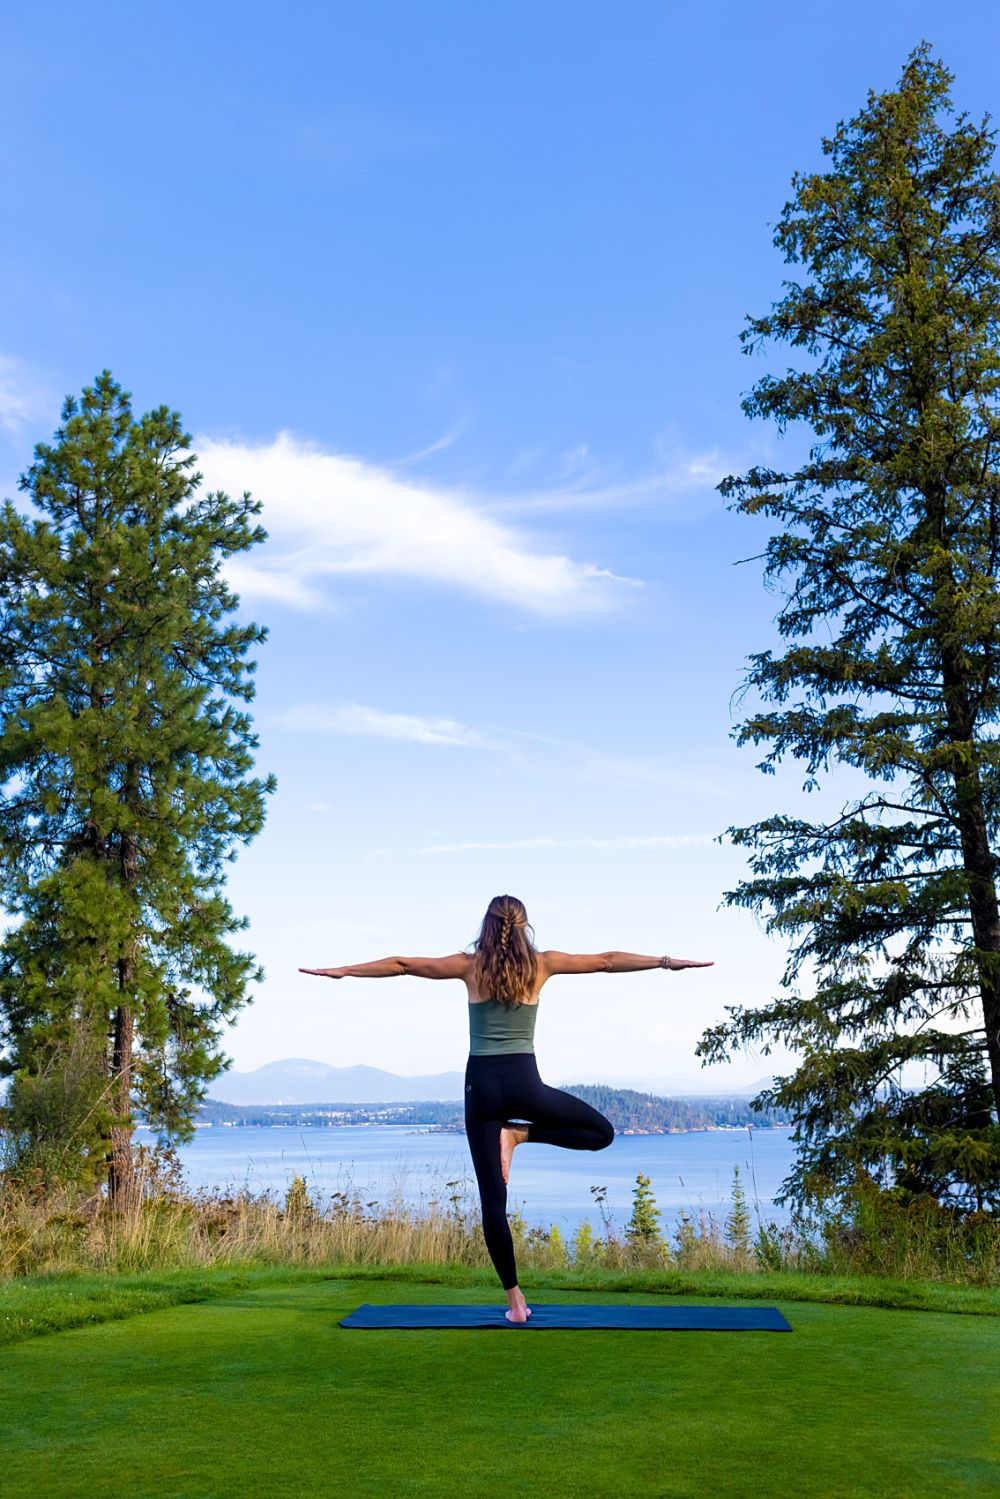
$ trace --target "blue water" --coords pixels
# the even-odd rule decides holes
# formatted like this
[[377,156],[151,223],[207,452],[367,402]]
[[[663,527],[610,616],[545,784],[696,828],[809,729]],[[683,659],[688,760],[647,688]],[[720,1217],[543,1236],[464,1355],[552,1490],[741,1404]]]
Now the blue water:
[[[508,1192],[508,1209],[519,1207],[528,1226],[548,1227],[555,1222],[566,1235],[587,1218],[598,1235],[603,1228],[602,1210],[589,1188],[607,1188],[603,1211],[620,1232],[629,1219],[637,1173],[649,1175],[665,1232],[674,1229],[681,1208],[696,1215],[702,1209],[721,1223],[729,1206],[734,1166],[739,1165],[755,1226],[759,1218],[787,1223],[791,1208],[774,1205],[773,1197],[794,1163],[789,1129],[742,1129],[667,1135],[620,1135],[602,1152],[570,1151],[530,1142],[515,1149]],[[462,1205],[478,1209],[478,1196],[464,1134],[439,1134],[412,1130],[409,1126],[355,1126],[304,1128],[289,1126],[228,1127],[215,1125],[199,1128],[194,1139],[178,1151],[191,1188],[267,1191],[281,1195],[294,1175],[302,1174],[321,1205],[336,1191],[356,1195],[365,1203],[383,1206],[394,1200],[417,1209],[437,1200],[445,1211],[456,1193]]]

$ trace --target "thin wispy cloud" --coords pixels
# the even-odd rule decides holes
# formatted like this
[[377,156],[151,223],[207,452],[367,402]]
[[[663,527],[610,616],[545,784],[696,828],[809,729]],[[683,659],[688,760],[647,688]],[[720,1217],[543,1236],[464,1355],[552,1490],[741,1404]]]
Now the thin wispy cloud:
[[588,462],[590,456],[585,446],[581,444],[559,457],[564,472],[583,471],[572,481],[490,501],[489,510],[498,516],[544,513],[596,511],[615,506],[686,500],[702,492],[714,493],[715,487],[732,468],[715,452],[691,455],[673,460],[646,473],[619,479],[602,477],[602,471],[596,463]]
[[315,704],[299,705],[277,715],[272,721],[279,727],[305,731],[311,730],[329,733],[473,748],[491,748],[498,747],[477,731],[451,718],[394,713],[353,703],[338,707]]
[[562,470],[567,477],[587,475],[593,471],[593,461],[587,444],[583,442],[578,442],[571,447],[565,449],[561,455],[560,461]]
[[718,798],[727,798],[731,793],[729,787],[717,778],[696,776],[672,766],[666,759],[643,760],[617,756],[580,749],[578,761],[566,761],[566,769],[581,778],[606,785],[626,788],[646,785],[668,787]]
[[487,514],[483,499],[405,478],[362,460],[332,453],[283,433],[272,442],[260,444],[200,438],[195,446],[206,485],[237,495],[249,490],[264,503],[261,519],[270,537],[258,556],[230,558],[223,567],[228,582],[242,596],[267,598],[303,610],[329,609],[328,583],[337,576],[403,576],[447,587],[543,615],[560,616],[613,610],[642,580],[618,575],[596,564],[545,551],[529,534]]
[[12,357],[0,354],[0,428],[15,437],[20,435],[29,422],[49,414],[56,403],[37,377],[24,362]]
[[500,736],[507,750],[508,759],[515,765],[537,767],[547,764],[555,768],[561,780],[577,779],[615,787],[659,786],[726,799],[732,795],[732,788],[717,776],[696,776],[672,763],[669,755],[655,755],[646,759],[610,753],[539,731],[486,725],[490,731]]
[[395,460],[396,467],[419,462],[437,453],[448,450],[456,443],[466,429],[467,424],[463,421],[455,424],[440,437],[415,451]]
[[498,841],[470,841],[425,845],[411,851],[418,854],[442,854],[475,851],[492,851],[526,849],[551,849],[592,848],[615,849],[681,846],[710,843],[715,835],[707,833],[689,834],[640,835],[605,838],[599,837],[564,838],[554,837],[537,837]]
[[271,727],[309,732],[366,737],[445,746],[456,746],[494,752],[511,767],[527,776],[556,775],[561,783],[578,780],[614,787],[658,786],[714,798],[731,796],[731,789],[717,778],[700,777],[672,766],[664,759],[645,760],[611,755],[563,739],[531,731],[491,724],[478,728],[444,715],[415,715],[352,702],[347,704],[311,703],[296,704],[270,717]]

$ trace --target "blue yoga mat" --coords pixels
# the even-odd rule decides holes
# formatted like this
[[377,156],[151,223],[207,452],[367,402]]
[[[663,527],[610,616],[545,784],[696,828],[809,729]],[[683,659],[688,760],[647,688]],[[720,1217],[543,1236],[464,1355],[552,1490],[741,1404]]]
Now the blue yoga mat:
[[674,1305],[655,1306],[535,1304],[526,1323],[511,1323],[505,1316],[503,1307],[472,1305],[381,1305],[365,1303],[340,1320],[339,1325],[348,1328],[392,1328],[401,1329],[458,1328],[688,1330],[749,1330],[792,1331],[790,1324],[776,1308]]

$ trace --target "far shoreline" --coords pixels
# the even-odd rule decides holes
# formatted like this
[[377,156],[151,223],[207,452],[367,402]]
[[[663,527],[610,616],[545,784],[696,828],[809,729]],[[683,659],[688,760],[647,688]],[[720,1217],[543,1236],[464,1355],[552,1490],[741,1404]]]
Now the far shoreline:
[[[382,1123],[371,1121],[348,1123],[335,1122],[329,1123],[312,1122],[305,1124],[247,1120],[243,1121],[195,1121],[193,1126],[195,1130],[226,1129],[323,1130],[394,1130],[410,1135],[454,1135],[463,1136],[467,1133],[462,1127],[430,1126],[423,1128],[413,1128],[406,1124]],[[750,1129],[772,1131],[793,1128],[791,1122],[777,1122],[773,1124],[758,1124],[719,1126],[702,1126],[689,1129],[674,1129],[652,1130],[624,1129],[616,1131],[616,1136],[645,1137],[670,1136],[710,1133],[743,1133]],[[134,1132],[144,1131],[155,1133],[152,1127],[144,1122],[134,1125]]]

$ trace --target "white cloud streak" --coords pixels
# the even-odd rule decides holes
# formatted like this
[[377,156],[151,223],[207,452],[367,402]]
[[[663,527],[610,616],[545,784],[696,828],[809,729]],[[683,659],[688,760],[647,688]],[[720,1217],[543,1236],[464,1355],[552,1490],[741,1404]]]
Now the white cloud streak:
[[689,793],[695,792],[715,797],[731,795],[726,783],[675,770],[662,761],[645,762],[604,755],[567,741],[529,731],[490,726],[487,733],[449,717],[393,712],[363,704],[299,703],[271,716],[270,725],[282,729],[376,738],[499,752],[510,765],[527,774],[555,773],[564,784],[567,778],[611,786],[661,785]]
[[[707,492],[714,494],[715,487],[732,468],[715,451],[673,460],[651,472],[631,478],[599,482],[596,470],[591,468],[575,482],[513,496],[502,497],[488,503],[490,512],[499,516],[544,513],[599,511],[613,506],[664,503]],[[575,456],[581,460],[587,455],[582,445],[571,454],[564,455],[564,462]]]
[[0,428],[16,437],[29,422],[46,414],[54,404],[37,378],[21,360],[0,354]]
[[276,716],[274,723],[284,728],[410,741],[428,744],[481,748],[498,747],[476,731],[450,718],[392,713],[358,704],[339,706],[307,705],[294,707]]
[[687,834],[626,836],[607,838],[586,837],[577,838],[537,837],[505,841],[481,842],[466,842],[427,845],[415,848],[412,852],[426,854],[524,849],[571,848],[579,847],[616,849],[650,847],[667,847],[710,843],[715,835],[705,833]]
[[402,466],[418,462],[439,452],[445,451],[452,447],[462,435],[465,430],[465,423],[461,422],[456,424],[439,438],[417,450],[396,460],[396,466]]
[[332,575],[402,576],[439,584],[544,615],[556,616],[613,610],[625,589],[641,587],[641,580],[617,575],[605,568],[541,550],[528,535],[485,513],[489,503],[427,483],[418,483],[361,460],[332,453],[283,433],[264,445],[199,437],[195,448],[207,487],[238,495],[248,490],[263,501],[262,521],[270,536],[260,555],[232,558],[224,565],[228,582],[240,595],[267,598],[300,610],[321,610],[331,606],[323,584]]

